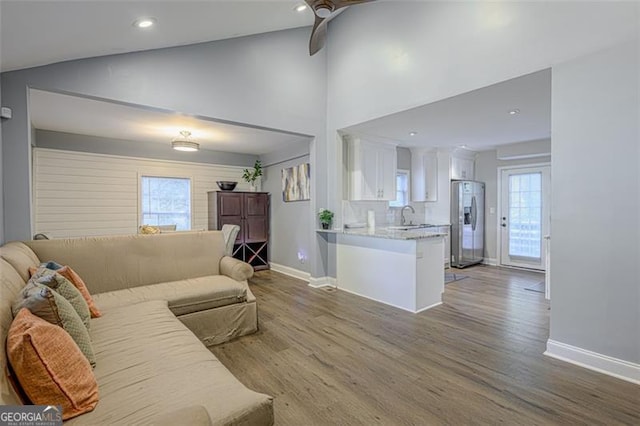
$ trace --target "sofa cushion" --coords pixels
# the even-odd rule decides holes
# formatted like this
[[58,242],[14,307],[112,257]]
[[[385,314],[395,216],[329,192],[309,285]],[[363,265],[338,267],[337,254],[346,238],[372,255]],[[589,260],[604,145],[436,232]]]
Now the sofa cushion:
[[92,410],[98,402],[98,387],[91,366],[72,339],[63,329],[36,316],[26,309],[21,309],[16,316],[9,331],[6,344],[8,356],[12,367],[22,387],[32,403],[42,405],[62,405],[62,419],[68,419]]
[[166,300],[172,312],[177,316],[247,301],[247,283],[239,282],[222,275],[215,275],[178,281],[162,283],[99,294],[94,295],[95,301],[100,305],[102,309],[153,300]]
[[0,256],[10,264],[18,273],[22,279],[26,282],[30,279],[29,269],[31,267],[39,267],[40,261],[34,252],[26,245],[20,242],[9,242],[0,248]]
[[[34,280],[30,280],[27,284],[16,296],[12,308],[13,315],[16,316],[21,309],[25,308],[35,315],[50,323],[63,328],[73,339],[81,351],[86,357],[92,366],[95,365],[95,359],[88,330],[75,310],[69,302],[62,296],[48,286],[41,284]],[[43,277],[40,279],[47,279],[47,277]]]
[[145,424],[163,413],[171,413],[189,406],[200,405],[206,408],[213,424],[231,424],[260,425],[273,423],[272,398],[248,389],[234,377],[214,355],[176,318],[163,301],[151,301],[117,308],[102,306],[104,316],[93,320],[92,331],[94,346],[98,363],[94,371],[100,388],[100,402],[93,412],[71,420],[66,425],[83,424]]
[[90,330],[90,320],[91,316],[88,305],[81,293],[70,281],[55,271],[42,266],[35,271],[30,280],[34,280],[51,288],[66,299],[73,307],[80,317],[87,330]]
[[144,423],[155,426],[174,426],[178,425],[201,426],[210,426],[212,425],[210,417],[206,409],[200,405],[193,406],[190,406],[167,413],[162,413],[155,418],[149,419],[149,421]]

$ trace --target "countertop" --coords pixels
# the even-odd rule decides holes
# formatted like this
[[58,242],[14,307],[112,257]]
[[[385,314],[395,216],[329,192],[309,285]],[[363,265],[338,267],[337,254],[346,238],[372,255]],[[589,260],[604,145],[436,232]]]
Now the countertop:
[[368,228],[360,228],[340,230],[341,229],[333,229],[327,230],[319,229],[315,230],[320,233],[325,233],[351,235],[400,240],[414,240],[430,238],[441,238],[448,235],[445,233],[440,233],[432,231],[430,227],[412,229],[410,230],[399,230],[389,229],[385,227],[381,227],[369,232]]

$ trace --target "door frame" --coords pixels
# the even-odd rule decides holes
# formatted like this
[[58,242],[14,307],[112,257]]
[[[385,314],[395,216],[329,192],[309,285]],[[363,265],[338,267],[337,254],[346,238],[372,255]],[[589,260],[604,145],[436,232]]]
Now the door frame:
[[[536,163],[501,166],[497,166],[497,194],[496,227],[496,262],[497,266],[501,267],[517,269],[522,269],[540,273],[545,273],[545,270],[540,270],[529,268],[516,266],[504,265],[502,263],[502,253],[503,249],[502,242],[501,217],[502,203],[502,172],[505,170],[513,170],[543,167],[549,167],[550,179],[552,179],[552,175],[551,162],[546,162],[542,163]],[[545,248],[546,241],[543,234],[542,239],[543,251]],[[549,199],[551,202],[551,194],[549,193]],[[543,261],[543,265],[546,269],[546,265]],[[549,213],[551,210],[549,205],[549,207]],[[550,228],[547,232],[550,233]],[[548,188],[550,192],[551,188]]]

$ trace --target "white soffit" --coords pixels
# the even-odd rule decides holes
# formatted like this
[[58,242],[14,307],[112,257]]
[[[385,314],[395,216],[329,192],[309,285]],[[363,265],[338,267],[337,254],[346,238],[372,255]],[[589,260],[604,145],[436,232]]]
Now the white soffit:
[[[415,147],[434,147],[451,148],[464,146],[472,150],[486,150],[502,145],[550,138],[551,126],[551,70],[547,69],[429,104],[376,119],[342,129],[346,133],[381,140],[394,141],[402,146]],[[518,109],[518,113],[513,115],[508,112]],[[409,132],[417,132],[413,137]]]
[[178,137],[181,130],[191,131],[193,140],[200,144],[201,149],[248,154],[261,155],[288,148],[296,144],[307,143],[311,140],[309,136],[216,121],[212,119],[198,118],[167,112],[39,90],[30,89],[30,112],[32,124],[36,129],[103,137],[122,140],[154,142],[169,147],[172,139]]

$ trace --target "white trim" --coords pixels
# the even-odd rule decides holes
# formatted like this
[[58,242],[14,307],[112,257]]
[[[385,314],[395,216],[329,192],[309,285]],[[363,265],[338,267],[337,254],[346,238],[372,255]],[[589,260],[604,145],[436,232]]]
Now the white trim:
[[326,277],[310,277],[309,283],[308,285],[313,288],[331,287],[336,288],[336,278],[332,277],[324,276]]
[[303,271],[283,265],[272,262],[270,262],[270,269],[276,272],[295,278],[305,281],[310,282],[310,273]]
[[482,264],[490,266],[498,266],[497,259],[495,258],[484,258],[482,262]]
[[404,311],[416,314],[432,308],[440,305],[444,302],[439,302],[416,311],[400,306],[380,300],[366,296],[356,292],[342,288],[338,287],[337,289],[345,292],[377,302],[389,306],[400,309]]
[[638,364],[601,354],[574,346],[549,339],[547,342],[547,349],[544,353],[544,355],[576,365],[611,376],[633,383],[640,385],[640,364]]

